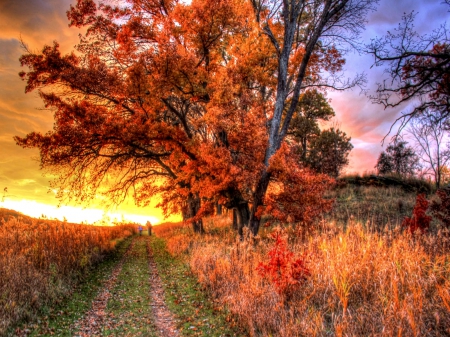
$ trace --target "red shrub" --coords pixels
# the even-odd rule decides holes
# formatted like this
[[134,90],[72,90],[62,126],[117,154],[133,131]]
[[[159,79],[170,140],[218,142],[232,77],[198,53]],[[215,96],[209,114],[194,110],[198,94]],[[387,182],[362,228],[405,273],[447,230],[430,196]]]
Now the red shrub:
[[412,218],[406,217],[405,218],[402,223],[402,227],[407,227],[409,231],[413,234],[418,230],[422,233],[426,232],[429,228],[432,217],[425,214],[429,205],[429,201],[425,198],[424,194],[419,194],[417,196]]
[[278,231],[277,231],[271,235],[275,239],[274,246],[268,253],[269,261],[268,263],[260,263],[257,269],[260,275],[269,279],[274,286],[278,294],[279,294],[287,299],[292,295],[294,291],[298,289],[302,281],[305,281],[310,274],[303,256],[302,258],[295,257],[293,252],[288,249],[287,244]]

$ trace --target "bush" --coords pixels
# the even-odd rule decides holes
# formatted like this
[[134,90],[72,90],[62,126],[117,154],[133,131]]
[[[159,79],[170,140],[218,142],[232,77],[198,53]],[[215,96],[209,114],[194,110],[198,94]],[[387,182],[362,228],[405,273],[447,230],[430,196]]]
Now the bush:
[[304,256],[300,258],[294,256],[294,253],[288,249],[286,240],[281,235],[280,231],[276,231],[271,235],[274,240],[274,244],[272,248],[268,253],[269,263],[263,263],[261,262],[257,268],[261,276],[270,280],[278,294],[286,300],[289,300],[293,293],[298,290],[302,282],[305,281],[310,274],[309,270],[306,266]]
[[404,222],[403,220],[402,226],[407,228],[413,235],[418,229],[422,235],[429,230],[432,217],[425,214],[428,209],[429,203],[423,194],[419,194],[416,199],[416,203],[414,208],[412,217],[405,217]]

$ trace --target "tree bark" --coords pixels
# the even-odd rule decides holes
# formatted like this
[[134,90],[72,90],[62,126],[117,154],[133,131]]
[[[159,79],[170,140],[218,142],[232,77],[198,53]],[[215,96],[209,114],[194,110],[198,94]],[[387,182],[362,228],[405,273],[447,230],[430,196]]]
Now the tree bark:
[[232,211],[233,220],[232,225],[233,230],[238,230],[237,213],[237,209],[235,208],[233,208]]
[[256,214],[258,207],[262,206],[264,201],[264,197],[268,187],[271,175],[266,169],[264,169],[256,186],[255,191],[253,197],[253,202],[251,211],[249,219],[249,226],[251,233],[255,236],[257,235],[260,227],[260,218]]
[[[186,203],[186,210],[183,215],[184,220],[188,220],[194,218],[199,210],[201,205],[201,201],[198,195],[190,193],[187,198]],[[202,219],[197,219],[199,220],[192,220],[193,231],[196,233],[204,234],[204,229]]]
[[241,202],[236,209],[237,211],[237,226],[238,232],[241,237],[243,237],[243,228],[244,226],[248,226],[250,217],[250,211],[249,206],[247,202]]

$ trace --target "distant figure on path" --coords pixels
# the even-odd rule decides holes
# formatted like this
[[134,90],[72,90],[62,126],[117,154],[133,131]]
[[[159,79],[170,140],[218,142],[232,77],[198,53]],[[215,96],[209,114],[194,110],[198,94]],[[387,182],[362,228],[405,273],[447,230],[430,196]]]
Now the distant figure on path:
[[148,231],[148,235],[151,236],[152,234],[152,225],[150,221],[147,221],[146,226],[147,224]]
[[139,234],[142,235],[143,227],[140,225],[139,224],[138,231],[139,229]]

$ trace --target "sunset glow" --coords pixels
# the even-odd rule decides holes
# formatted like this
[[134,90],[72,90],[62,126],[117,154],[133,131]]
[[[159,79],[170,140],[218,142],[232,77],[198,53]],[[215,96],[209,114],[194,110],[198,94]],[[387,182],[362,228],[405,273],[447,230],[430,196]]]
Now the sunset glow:
[[271,336],[450,336],[450,47],[450,0],[21,0],[0,0],[0,336],[9,336]]
[[[57,207],[58,202],[53,193],[47,193],[51,178],[44,177],[37,161],[38,151],[18,147],[13,140],[14,135],[22,137],[32,131],[44,133],[52,129],[53,119],[52,111],[42,109],[43,105],[36,92],[25,94],[24,90],[26,83],[19,78],[18,73],[26,69],[20,67],[19,58],[24,52],[21,40],[31,51],[39,51],[45,45],[51,45],[54,41],[58,41],[62,53],[69,53],[78,42],[81,29],[68,27],[66,12],[74,1],[68,0],[27,1],[27,5],[23,6],[20,1],[7,0],[0,2],[0,185],[1,190],[7,186],[9,193],[0,207],[16,209],[26,214],[39,217],[43,214],[51,218],[61,219],[65,216],[68,221],[85,221],[91,223],[106,217],[113,219],[123,218],[142,223],[148,220],[155,222],[163,221],[162,211],[155,209],[155,203],[145,209],[139,209],[134,206],[127,206],[115,211],[105,212],[100,207],[84,208],[74,205]],[[386,145],[381,142],[388,133],[392,123],[406,107],[387,109],[374,104],[358,89],[348,91],[330,92],[326,95],[337,114],[332,123],[337,123],[346,134],[351,137],[354,148],[350,155],[350,164],[344,169],[344,173],[361,173],[373,171],[378,156]],[[447,18],[449,12],[441,10],[441,2],[417,1],[402,0],[394,2],[381,0],[377,11],[369,15],[366,29],[362,34],[362,39],[367,41],[376,36],[383,36],[400,22],[403,13],[413,10],[417,12],[416,27],[419,32],[429,32],[429,17],[437,26]],[[365,88],[369,93],[374,91],[377,83],[382,79],[384,69],[380,67],[373,67],[373,58],[366,54],[349,53],[345,56],[346,60],[344,77],[353,77],[358,73],[367,73],[367,84]]]
[[85,208],[70,206],[63,206],[59,207],[30,200],[23,199],[19,201],[7,200],[0,204],[0,207],[15,210],[31,217],[40,218],[57,219],[63,221],[65,218],[68,222],[79,223],[86,223],[90,224],[101,223],[110,224],[120,222],[133,222],[143,224],[149,221],[154,225],[162,221],[155,216],[149,215],[148,216],[129,213],[125,211],[120,212],[116,211],[105,211],[100,209],[90,208]]

